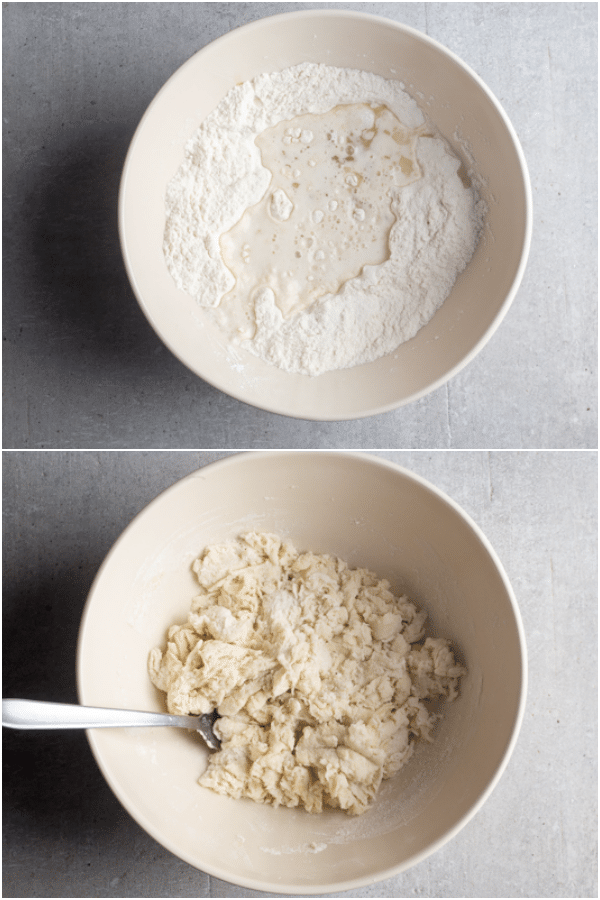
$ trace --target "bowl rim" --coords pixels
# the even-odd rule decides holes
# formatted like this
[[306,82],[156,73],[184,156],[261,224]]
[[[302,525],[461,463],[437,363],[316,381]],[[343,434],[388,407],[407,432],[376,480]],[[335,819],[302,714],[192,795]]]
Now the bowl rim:
[[[377,14],[337,9],[316,9],[285,12],[265,16],[231,29],[198,50],[175,70],[155,95],[138,123],[128,148],[121,176],[118,195],[118,231],[122,257],[130,285],[143,314],[161,341],[188,370],[218,390],[249,406],[286,417],[314,421],[350,421],[389,412],[415,402],[438,389],[464,369],[479,353],[492,337],[504,319],[520,287],[526,267],[531,246],[533,213],[532,188],[526,159],[517,134],[501,103],[479,75],[455,53],[440,42],[415,28]],[[363,410],[338,416],[333,413],[312,413],[310,417],[303,413],[291,411],[281,403],[252,400],[232,390],[224,388],[217,378],[199,371],[199,367],[188,361],[173,343],[163,335],[138,286],[127,249],[126,230],[126,200],[128,175],[143,128],[162,95],[183,70],[195,63],[196,59],[208,50],[225,41],[234,33],[261,28],[267,20],[295,20],[326,17],[382,23],[394,30],[408,34],[428,44],[450,59],[474,81],[487,97],[506,127],[519,163],[524,190],[524,237],[518,264],[509,290],[490,324],[473,347],[449,370],[422,388],[397,401],[372,405]]]
[[517,742],[525,711],[528,682],[528,662],[525,631],[517,600],[506,572],[492,545],[479,526],[461,506],[442,490],[423,477],[397,463],[364,451],[303,451],[299,450],[253,451],[249,450],[237,452],[193,470],[161,491],[134,516],[114,541],[95,575],[85,601],[78,634],[76,653],[76,682],[79,703],[85,705],[84,660],[84,645],[96,589],[117,550],[147,511],[161,503],[165,496],[180,489],[185,482],[197,478],[200,473],[205,477],[239,464],[240,460],[251,458],[295,457],[305,459],[327,456],[339,459],[353,459],[383,470],[390,471],[419,485],[451,508],[472,531],[489,555],[501,579],[512,609],[518,639],[521,668],[521,681],[517,711],[504,752],[489,783],[463,816],[437,840],[397,865],[391,866],[379,873],[376,878],[369,876],[350,879],[325,886],[308,886],[291,883],[284,886],[253,878],[242,877],[233,881],[231,874],[209,864],[200,869],[197,862],[179,850],[174,842],[164,837],[128,797],[125,790],[112,775],[99,747],[96,743],[93,729],[86,730],[86,737],[95,760],[110,789],[135,822],[164,848],[199,871],[240,887],[277,894],[312,896],[360,888],[394,877],[428,858],[456,836],[478,812],[494,790],[507,767]]

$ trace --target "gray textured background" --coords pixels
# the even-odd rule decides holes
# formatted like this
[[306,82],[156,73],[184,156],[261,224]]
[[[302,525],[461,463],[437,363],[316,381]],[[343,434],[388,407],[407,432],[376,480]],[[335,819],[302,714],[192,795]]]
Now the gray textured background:
[[[597,4],[583,3],[3,3],[4,85],[4,448],[203,448],[322,447],[595,448],[597,431],[596,372]],[[332,6],[376,13],[411,25],[444,43],[474,68],[501,101],[519,134],[531,173],[534,202],[534,235],[529,265],[517,298],[498,332],[477,359],[448,384],[410,407],[357,422],[319,423],[293,420],[260,411],[227,397],[193,375],[164,348],[137,307],[122,266],[116,228],[116,208],[119,177],[128,144],[145,109],[167,78],[199,48],[238,25],[277,12]]]
[[[447,846],[408,872],[368,888],[337,895],[360,897],[596,897],[597,755],[597,454],[593,452],[403,452],[381,453],[425,477],[452,496],[483,529],[502,560],[521,606],[529,652],[529,694],[521,735],[505,774],[481,811]],[[201,465],[225,454],[214,452],[4,452],[4,695],[76,702],[74,666],[77,630],[87,590],[105,554],[132,517],[163,489]],[[233,897],[260,896],[208,877],[165,851],[124,812],[99,774],[83,733],[4,733],[4,897]]]

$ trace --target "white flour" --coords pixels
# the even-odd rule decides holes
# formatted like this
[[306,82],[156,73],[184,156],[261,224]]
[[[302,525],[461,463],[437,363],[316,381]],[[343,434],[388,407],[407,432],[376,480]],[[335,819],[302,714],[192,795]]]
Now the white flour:
[[[472,187],[465,185],[457,173],[461,163],[444,140],[434,134],[419,108],[398,82],[360,71],[312,64],[304,64],[272,74],[265,74],[233,88],[205,120],[186,146],[185,161],[167,187],[164,250],[167,264],[177,286],[206,308],[233,341],[265,361],[290,372],[312,375],[369,362],[392,351],[427,323],[449,294],[456,278],[471,259],[481,231],[483,204]],[[269,283],[259,284],[242,305],[233,299],[236,279],[223,260],[221,237],[239,223],[245,212],[268,196],[274,174],[264,166],[255,139],[272,126],[311,113],[319,116],[345,104],[368,104],[374,109],[386,106],[414,137],[412,148],[417,171],[416,180],[396,185],[392,177],[382,203],[395,217],[386,243],[387,259],[375,265],[365,265],[334,292],[325,292],[304,309],[297,306],[288,314]],[[294,205],[279,188],[270,195],[270,218],[279,222],[289,219]],[[242,247],[243,262],[250,261],[250,244]],[[354,205],[354,219],[365,214]]]

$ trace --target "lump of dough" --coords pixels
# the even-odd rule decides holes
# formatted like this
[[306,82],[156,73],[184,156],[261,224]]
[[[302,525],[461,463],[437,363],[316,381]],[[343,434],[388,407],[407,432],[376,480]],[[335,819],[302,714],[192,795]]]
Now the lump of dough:
[[428,712],[424,700],[457,697],[459,680],[466,672],[456,661],[448,640],[424,636],[425,615],[406,597],[393,596],[389,583],[365,569],[350,569],[344,561],[328,555],[297,551],[290,542],[267,533],[249,533],[233,541],[207,548],[193,565],[200,589],[186,623],[169,628],[166,648],[153,648],[148,665],[151,681],[166,694],[168,711],[178,714],[203,713],[216,709],[221,717],[214,726],[222,748],[211,755],[199,784],[231,797],[319,812],[330,806],[358,815],[367,809],[383,780],[392,776],[411,758],[416,739],[430,740],[436,717]]

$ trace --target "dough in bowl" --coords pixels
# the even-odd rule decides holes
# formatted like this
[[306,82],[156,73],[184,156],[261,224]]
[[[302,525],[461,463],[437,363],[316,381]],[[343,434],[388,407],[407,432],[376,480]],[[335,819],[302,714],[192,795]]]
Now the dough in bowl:
[[174,714],[202,714],[216,709],[221,717],[214,726],[222,748],[211,755],[198,783],[220,793],[276,805],[303,807],[314,814],[330,806],[358,815],[366,810],[383,780],[392,776],[411,758],[417,739],[432,740],[432,729],[439,715],[428,710],[426,701],[456,698],[459,680],[467,671],[457,663],[447,639],[425,637],[425,615],[405,596],[394,596],[388,583],[366,569],[353,569],[334,556],[297,551],[290,542],[270,533],[248,533],[233,541],[208,547],[192,565],[200,586],[186,623],[169,628],[166,649],[153,648],[148,659],[151,681],[166,694],[167,709]]

